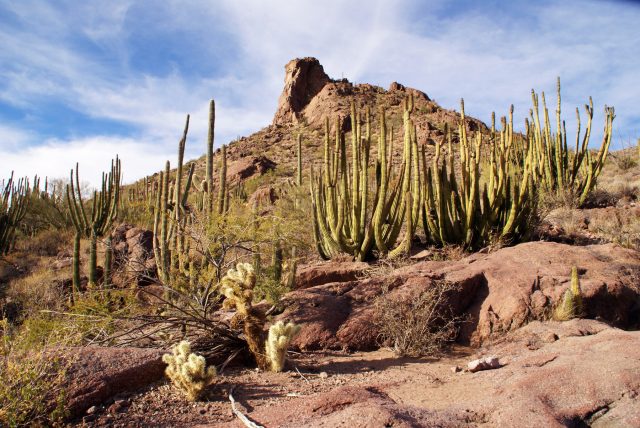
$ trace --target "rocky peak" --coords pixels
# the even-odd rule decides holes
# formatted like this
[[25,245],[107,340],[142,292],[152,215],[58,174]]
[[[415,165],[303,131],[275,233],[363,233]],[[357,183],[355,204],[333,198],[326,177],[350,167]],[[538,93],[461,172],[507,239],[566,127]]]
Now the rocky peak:
[[301,58],[290,60],[285,67],[285,83],[283,91],[279,98],[278,107],[273,120],[273,125],[281,125],[293,122],[297,122],[303,110],[308,104],[323,88],[331,80],[324,70],[323,67],[316,58],[309,57]]

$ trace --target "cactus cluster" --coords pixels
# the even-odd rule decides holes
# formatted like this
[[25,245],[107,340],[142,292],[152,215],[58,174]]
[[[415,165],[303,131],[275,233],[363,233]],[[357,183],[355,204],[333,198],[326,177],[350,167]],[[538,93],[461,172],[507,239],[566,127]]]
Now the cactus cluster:
[[[0,189],[0,256],[6,255],[12,248],[14,244],[16,236],[16,230],[20,222],[23,218],[26,212],[32,192],[27,178],[22,178],[15,182],[12,171],[10,178]],[[37,183],[37,176],[35,180]]]
[[187,261],[189,241],[185,239],[183,232],[189,218],[189,208],[187,204],[187,200],[193,179],[194,169],[194,163],[191,164],[185,184],[183,189],[182,181],[183,177],[183,162],[190,117],[187,114],[183,135],[179,142],[178,153],[178,164],[174,182],[170,184],[170,161],[166,162],[164,172],[160,171],[160,185],[156,197],[154,213],[154,234],[153,245],[155,258],[159,276],[164,284],[169,284],[172,272],[177,271],[185,272],[187,268]]
[[[90,243],[89,268],[89,287],[97,286],[97,240],[109,233],[112,224],[118,213],[120,194],[121,168],[120,160],[116,157],[115,161],[112,159],[111,170],[108,174],[102,173],[102,179],[101,190],[93,192],[90,215],[87,215],[80,188],[79,171],[79,166],[76,162],[75,175],[73,168],[70,173],[70,181],[66,188],[66,195],[71,216],[76,232],[74,242],[73,267],[73,290],[78,292],[80,285],[80,241],[82,237],[89,239]],[[111,255],[110,240],[107,240],[106,257],[106,262],[111,262]],[[104,283],[108,285],[110,267],[105,265]]]
[[427,161],[426,145],[418,148],[416,128],[411,118],[413,100],[410,96],[405,99],[403,113],[404,145],[400,167],[395,172],[391,156],[384,109],[379,110],[378,159],[373,166],[368,163],[371,140],[371,115],[367,107],[364,122],[353,103],[351,107],[351,159],[348,163],[344,134],[340,121],[336,120],[334,145],[329,135],[328,118],[325,124],[324,162],[322,173],[316,178],[311,168],[311,193],[316,244],[321,257],[328,259],[345,252],[360,260],[371,258],[376,250],[379,256],[395,257],[409,252],[416,233],[416,226],[420,217],[427,244],[439,245],[456,244],[471,249],[478,249],[495,239],[513,243],[526,238],[537,207],[537,197],[539,189],[549,192],[572,192],[581,204],[593,188],[605,162],[611,141],[614,109],[606,106],[603,143],[596,155],[588,149],[593,111],[592,101],[585,107],[588,115],[587,129],[581,139],[579,113],[575,150],[568,150],[566,129],[560,114],[560,83],[558,79],[557,130],[552,131],[543,92],[542,99],[544,122],[540,121],[538,97],[532,90],[533,105],[524,135],[514,134],[512,105],[508,118],[502,117],[502,130],[496,131],[494,114],[489,142],[485,144],[486,137],[479,131],[472,137],[468,135],[463,100],[456,138],[445,124],[445,146],[437,140],[431,162]]
[[264,327],[266,316],[262,311],[252,305],[253,291],[256,281],[254,270],[252,265],[248,263],[238,263],[235,269],[230,269],[220,283],[219,291],[225,298],[223,304],[226,309],[235,309],[237,313],[233,323],[242,323],[245,339],[251,352],[254,357],[259,368],[263,370],[282,371],[285,363],[286,350],[291,340],[299,331],[299,327],[292,323],[278,322],[270,327],[266,342],[264,336]]
[[[416,129],[411,117],[413,109],[413,97],[409,96],[405,101],[403,122],[405,131],[402,164],[399,171],[394,173],[392,161],[386,155],[392,140],[388,139],[385,113],[384,108],[380,109],[379,119],[378,158],[375,164],[375,191],[370,191],[371,181],[369,154],[371,145],[371,113],[367,106],[364,121],[364,136],[362,129],[363,121],[354,103],[351,104],[351,164],[347,160],[347,151],[340,121],[336,120],[335,147],[331,147],[328,118],[325,123],[325,136],[323,173],[317,177],[311,174],[311,192],[314,220],[314,229],[317,247],[321,256],[326,259],[331,258],[341,252],[351,254],[361,261],[368,258],[374,248],[381,254],[387,254],[392,257],[409,252],[420,207],[420,180]],[[405,233],[400,243],[395,244],[404,226]]]
[[523,169],[516,168],[510,160],[516,150],[513,132],[512,109],[508,121],[503,117],[499,138],[496,138],[495,125],[492,125],[492,140],[489,149],[489,160],[483,159],[482,134],[476,133],[474,141],[469,141],[465,125],[464,101],[461,101],[461,119],[458,129],[457,163],[451,132],[445,125],[448,158],[441,162],[442,145],[436,141],[432,164],[428,167],[424,147],[422,151],[423,177],[423,193],[422,222],[427,242],[435,245],[461,244],[468,248],[479,248],[495,237],[518,241],[527,231],[527,225],[536,203],[529,159],[525,159]]
[[204,357],[191,352],[190,342],[186,341],[182,341],[173,348],[171,354],[164,354],[162,359],[167,365],[165,372],[174,385],[182,391],[190,401],[196,401],[201,397],[205,390],[213,381],[217,374],[216,370],[214,366],[206,367],[206,362]]
[[[207,268],[207,258],[203,257],[196,261],[190,256],[191,240],[186,234],[187,227],[191,224],[195,210],[201,211],[208,216],[225,214],[229,207],[229,192],[226,180],[226,148],[222,146],[220,160],[220,180],[217,200],[213,195],[213,154],[215,111],[215,103],[211,99],[209,117],[209,129],[207,141],[206,176],[199,187],[195,178],[195,163],[191,163],[184,182],[184,155],[190,116],[187,117],[182,137],[179,142],[178,151],[178,163],[175,174],[175,178],[171,180],[171,166],[169,161],[166,162],[164,171],[160,172],[158,188],[155,198],[153,229],[154,233],[153,246],[160,280],[166,285],[175,285],[179,283],[195,283],[195,270]],[[192,187],[196,189],[195,204],[189,204],[189,197]],[[204,265],[196,267],[198,261]]]
[[593,100],[589,97],[589,103],[584,106],[587,116],[587,125],[581,141],[581,124],[579,111],[576,107],[577,129],[575,140],[575,149],[571,151],[568,145],[565,123],[561,118],[560,78],[557,78],[557,88],[556,128],[554,133],[552,129],[544,93],[541,94],[542,103],[543,123],[540,119],[538,95],[532,89],[532,101],[533,107],[526,125],[530,149],[533,153],[532,166],[536,181],[550,191],[562,192],[570,189],[578,198],[578,203],[582,204],[594,186],[607,158],[612,136],[612,124],[615,117],[615,108],[605,106],[605,122],[602,143],[595,157],[588,148],[591,132],[593,113]]

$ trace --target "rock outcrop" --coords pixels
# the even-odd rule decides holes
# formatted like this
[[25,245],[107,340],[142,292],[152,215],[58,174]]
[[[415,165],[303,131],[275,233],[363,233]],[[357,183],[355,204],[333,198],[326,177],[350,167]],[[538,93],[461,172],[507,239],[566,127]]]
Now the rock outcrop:
[[114,273],[112,279],[113,283],[119,287],[127,287],[132,284],[139,285],[146,285],[153,281],[157,276],[157,268],[155,262],[153,250],[153,232],[127,224],[121,224],[116,228],[112,234],[112,246],[114,254]]
[[455,313],[469,317],[461,327],[458,339],[460,343],[478,346],[495,336],[517,329],[534,320],[548,319],[553,308],[569,286],[571,267],[575,264],[579,269],[581,286],[587,317],[601,319],[620,327],[638,326],[640,310],[640,253],[612,244],[576,247],[550,242],[531,242],[512,247],[504,248],[490,254],[474,254],[459,261],[426,261],[395,270],[386,275],[367,279],[328,283],[294,291],[284,297],[286,311],[279,317],[303,324],[303,328],[291,345],[300,349],[333,349],[368,350],[378,348],[374,301],[387,289],[391,297],[411,296],[429,288],[437,281],[447,281],[455,285],[455,289],[448,297]]
[[112,348],[89,346],[90,347],[74,348],[63,352],[63,357],[69,361],[71,365],[67,372],[66,407],[70,418],[78,417],[92,406],[102,404],[118,394],[134,391],[160,379],[163,375],[166,365],[162,360],[163,351],[155,349],[127,348]]
[[272,170],[276,167],[276,163],[264,156],[247,156],[234,161],[230,162],[227,172],[228,179],[232,182],[239,182],[255,176],[263,175],[267,172]]
[[450,362],[422,364],[421,368],[403,367],[408,361],[392,366],[369,381],[353,385],[337,387],[333,390],[277,405],[264,406],[252,412],[249,417],[266,426],[293,427],[360,426],[428,427],[527,426],[561,427],[574,426],[609,427],[640,427],[640,379],[638,375],[640,356],[640,332],[623,331],[594,320],[573,320],[568,322],[533,322],[523,328],[502,337],[500,342],[480,350],[483,355],[500,355],[503,365],[493,370],[470,373],[464,372],[452,373],[447,366]]
[[314,96],[315,97],[330,80],[328,76],[324,71],[323,67],[316,58],[307,57],[300,59],[294,59],[287,63],[285,67],[285,83],[283,91],[279,98],[278,107],[273,120],[273,125],[280,125],[288,123],[296,123],[300,117],[300,114]]

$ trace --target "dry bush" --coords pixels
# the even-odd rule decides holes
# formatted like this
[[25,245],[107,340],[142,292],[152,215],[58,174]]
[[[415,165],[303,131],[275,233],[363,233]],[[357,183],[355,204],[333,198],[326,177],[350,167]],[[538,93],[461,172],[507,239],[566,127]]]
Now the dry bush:
[[33,237],[25,237],[20,240],[18,247],[18,249],[31,254],[39,256],[55,256],[62,250],[71,246],[71,233],[68,231],[62,231],[51,229],[47,230],[43,230]]
[[390,294],[386,292],[376,301],[375,314],[376,324],[379,329],[379,338],[382,344],[391,347],[398,355],[415,357],[422,356],[437,356],[442,352],[446,345],[455,339],[461,318],[454,313],[450,303],[451,296],[456,291],[458,286],[443,280],[437,280],[432,283],[430,287],[418,293],[410,293],[404,296]]
[[589,228],[600,236],[627,248],[640,249],[640,217],[633,210],[619,209],[615,209],[606,215],[600,216],[596,218],[592,217]]
[[61,308],[65,303],[67,299],[69,290],[64,290],[64,279],[69,275],[64,272],[48,269],[39,269],[27,276],[18,279],[12,282],[9,286],[6,293],[11,300],[18,302],[24,307],[28,314],[32,314],[41,310],[56,310]]
[[611,206],[615,206],[620,198],[620,194],[603,189],[595,189],[589,194],[584,202],[581,207],[585,209],[596,208],[603,208]]
[[[381,277],[386,277],[399,268],[415,263],[414,261],[406,257],[399,257],[394,259],[382,258],[378,259],[375,263],[370,264],[369,267],[357,274],[358,279],[376,278]],[[353,261],[353,257],[348,256],[345,261]],[[339,259],[337,257],[331,260]]]

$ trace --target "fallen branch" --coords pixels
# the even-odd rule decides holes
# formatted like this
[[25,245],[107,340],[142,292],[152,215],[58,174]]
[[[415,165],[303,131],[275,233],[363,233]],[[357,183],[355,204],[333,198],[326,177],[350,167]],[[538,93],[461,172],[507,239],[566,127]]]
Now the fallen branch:
[[236,408],[235,400],[232,394],[235,387],[234,385],[229,392],[229,399],[231,403],[233,413],[237,416],[244,425],[249,428],[264,428],[264,427],[253,422],[241,412]]
[[302,379],[303,379],[308,383],[310,383],[310,381],[299,371],[297,367],[295,367],[296,372],[300,375]]

